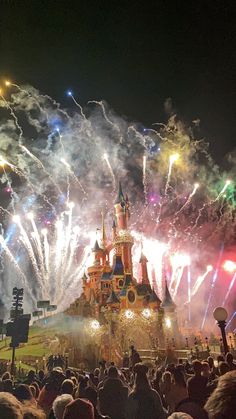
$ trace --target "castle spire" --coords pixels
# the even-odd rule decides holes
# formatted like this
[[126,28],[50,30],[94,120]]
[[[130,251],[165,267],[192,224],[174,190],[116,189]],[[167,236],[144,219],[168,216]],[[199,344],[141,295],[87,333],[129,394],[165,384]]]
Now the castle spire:
[[139,262],[141,264],[142,278],[142,284],[150,285],[149,278],[148,279],[147,263],[148,261],[146,257],[143,252],[143,244],[141,240],[141,254]]
[[107,240],[105,228],[104,216],[104,212],[103,211],[101,212],[102,218],[102,233],[101,244],[103,249],[107,248],[106,247],[106,242]]
[[115,219],[113,219],[112,228],[112,240],[114,241],[116,237],[116,223]]
[[116,203],[120,203],[125,200],[124,197],[122,189],[121,182],[119,181],[118,189],[118,193],[117,198],[115,203],[118,204]]
[[92,249],[93,253],[94,251],[95,253],[100,251],[101,249],[99,246],[97,239],[96,240],[94,246]]
[[170,292],[167,284],[167,280],[165,280],[165,289],[164,296],[163,300],[162,305],[163,308],[175,310],[176,306],[176,305],[173,300],[170,294]]

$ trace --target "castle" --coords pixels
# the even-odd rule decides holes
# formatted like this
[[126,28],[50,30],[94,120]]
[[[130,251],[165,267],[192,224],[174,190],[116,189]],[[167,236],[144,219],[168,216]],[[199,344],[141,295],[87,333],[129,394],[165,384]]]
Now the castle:
[[[142,250],[140,255],[141,277],[138,281],[133,275],[132,250],[134,240],[129,230],[128,226],[130,215],[130,205],[128,197],[123,194],[121,184],[119,183],[118,195],[114,205],[115,212],[115,216],[112,227],[112,240],[108,240],[106,233],[104,221],[104,217],[102,217],[101,243],[96,240],[93,248],[94,262],[87,270],[87,277],[85,273],[82,279],[83,283],[83,291],[81,295],[70,307],[66,312],[71,315],[79,315],[85,317],[91,317],[100,321],[104,321],[104,314],[107,310],[111,312],[122,313],[145,313],[147,318],[151,313],[156,313],[156,320],[158,316],[158,337],[160,340],[166,327],[172,328],[172,337],[176,335],[177,326],[176,313],[176,306],[172,299],[166,281],[163,300],[162,302],[152,287],[149,280],[147,266],[148,261]],[[113,251],[113,260],[111,264],[109,256],[111,251]]]

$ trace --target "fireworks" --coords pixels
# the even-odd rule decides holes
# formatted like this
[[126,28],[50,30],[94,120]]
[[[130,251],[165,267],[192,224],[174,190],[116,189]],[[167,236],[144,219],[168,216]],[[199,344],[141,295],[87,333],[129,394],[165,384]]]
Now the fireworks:
[[173,164],[178,160],[179,156],[179,154],[177,153],[174,154],[169,157],[169,167],[168,172],[167,179],[165,187],[165,195],[167,194],[169,186],[171,176],[172,168]]
[[[205,144],[191,137],[191,132],[182,124],[173,118],[166,124],[156,124],[157,129],[140,129],[139,124],[131,124],[114,114],[103,101],[91,101],[85,106],[80,105],[71,91],[67,92],[69,110],[63,110],[59,104],[47,95],[42,95],[31,86],[20,86],[7,80],[0,96],[0,177],[2,185],[1,220],[5,231],[1,238],[0,259],[6,258],[4,276],[2,284],[3,296],[9,297],[10,284],[15,285],[18,280],[27,288],[32,306],[37,298],[48,298],[61,309],[71,303],[81,292],[81,278],[92,257],[90,248],[95,238],[100,240],[100,233],[95,231],[100,224],[99,215],[104,210],[109,239],[113,217],[114,192],[119,179],[124,183],[131,203],[131,228],[135,241],[133,252],[135,278],[139,279],[140,242],[143,241],[143,251],[148,260],[148,275],[151,283],[161,298],[165,278],[167,278],[173,298],[179,302],[187,297],[188,304],[196,304],[198,294],[203,296],[203,292],[211,277],[208,263],[212,263],[214,271],[209,297],[209,304],[213,298],[223,299],[214,290],[219,267],[217,263],[217,249],[224,243],[225,248],[234,244],[235,208],[234,174],[233,169],[226,175],[221,173],[208,154]],[[234,275],[229,284],[223,289],[225,302],[229,303],[235,284]],[[227,273],[235,274],[235,262],[226,259],[222,269]],[[7,268],[12,263],[13,269]]]
[[236,262],[230,260],[226,260],[223,265],[222,264],[224,270],[230,273],[231,273],[235,271],[236,271]]

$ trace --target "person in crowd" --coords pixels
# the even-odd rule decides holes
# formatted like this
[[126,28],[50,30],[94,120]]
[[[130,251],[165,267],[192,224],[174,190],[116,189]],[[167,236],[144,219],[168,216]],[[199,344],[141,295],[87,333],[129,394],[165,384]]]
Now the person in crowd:
[[69,369],[70,368],[66,369],[65,373],[66,379],[71,379],[72,375],[73,375],[71,370]]
[[117,368],[115,366],[111,366],[108,371],[108,378],[104,382],[103,388],[100,388],[98,395],[101,414],[110,416],[113,419],[125,419],[125,413],[126,409],[128,394],[128,388],[122,382],[119,377]]
[[84,377],[80,380],[79,385],[76,391],[75,397],[78,398],[84,398],[85,390],[87,388],[89,379],[87,378],[89,377],[82,376]]
[[73,395],[74,391],[74,384],[72,380],[71,379],[67,379],[63,381],[61,387],[61,394],[68,394]]
[[166,398],[166,402],[168,407],[168,412],[170,413],[174,412],[176,407],[180,402],[188,397],[188,394],[186,386],[186,382],[184,376],[182,372],[179,368],[176,367],[173,371],[172,373],[172,377],[173,379],[171,385],[170,390],[167,394]]
[[103,379],[104,381],[105,376],[106,364],[107,363],[103,360],[99,362],[99,373],[98,378],[100,383]]
[[[63,419],[65,408],[69,403],[73,401],[73,399],[72,395],[68,394],[62,394],[55,399],[53,403],[52,408],[54,416],[55,419]],[[52,415],[49,416],[52,417]]]
[[38,378],[37,382],[38,382],[40,388],[42,388],[44,383],[45,376],[45,372],[41,369],[42,370],[39,370],[38,374]]
[[3,419],[21,419],[23,418],[23,414],[22,405],[12,394],[5,392],[0,392],[0,418]]
[[227,373],[220,377],[217,387],[211,395],[207,401],[204,407],[208,414],[209,419],[232,419],[236,417],[236,370]]
[[123,354],[125,355],[123,357],[122,364],[123,368],[129,368],[129,355],[127,351]]
[[98,386],[99,382],[99,376],[100,372],[99,368],[95,368],[93,373],[94,375],[94,379],[93,381],[96,387]]
[[157,369],[155,375],[155,377],[152,383],[152,387],[160,394],[161,393],[160,390],[160,381],[162,377],[162,373],[161,369]]
[[136,364],[142,362],[139,354],[133,345],[131,345],[130,349],[131,353],[130,358],[130,365],[133,369],[135,365]]
[[89,386],[85,389],[85,399],[89,400],[93,405],[94,409],[94,419],[109,419],[109,417],[108,416],[104,416],[100,414],[99,413],[97,408],[97,404],[98,398],[97,392],[93,387]]
[[218,355],[217,358],[217,374],[219,377],[219,366],[220,362],[225,362],[225,359],[223,355]]
[[152,389],[147,377],[148,368],[140,363],[135,365],[134,370],[135,376],[134,389],[130,394],[128,398],[127,409],[127,418],[132,419],[137,419],[135,418],[144,419],[164,419],[168,416],[162,405],[161,399],[158,393],[153,389]]
[[171,389],[171,375],[170,371],[165,371],[162,375],[162,377],[160,381],[160,390],[163,400],[164,406],[166,409],[168,405],[167,398],[168,400],[168,395]]
[[230,369],[228,364],[227,363],[227,362],[222,361],[218,363],[220,364],[219,365],[218,370],[219,376],[216,376],[216,377],[213,381],[208,383],[207,386],[207,396],[209,397],[210,394],[214,391],[218,384],[219,378],[221,376],[222,376],[228,372],[229,372]]
[[203,407],[202,407],[197,403],[188,398],[186,399],[181,401],[175,410],[178,412],[184,413],[189,415],[194,419],[208,419],[208,416],[206,412]]
[[78,387],[78,379],[74,376],[71,377],[71,381],[72,381],[74,385],[74,389]]
[[3,390],[4,392],[8,392],[12,394],[13,392],[13,381],[10,379],[6,379],[2,381],[3,385]]
[[189,414],[181,412],[175,412],[171,414],[168,418],[169,419],[193,419],[192,416],[189,415]]
[[34,398],[30,388],[29,385],[23,384],[19,384],[14,391],[14,394],[17,399],[21,402],[28,402],[29,404],[36,405],[36,402]]
[[208,381],[210,381],[210,367],[208,363],[209,362],[204,361],[203,363],[202,361],[202,369],[201,374],[202,376],[207,378]]
[[2,381],[4,381],[8,379],[11,379],[11,376],[9,372],[7,370],[2,376]]
[[38,405],[47,413],[49,413],[52,406],[53,402],[55,399],[60,393],[61,385],[65,378],[64,374],[57,369],[53,369],[50,373],[43,388],[41,390],[38,399]]
[[46,415],[42,410],[37,408],[36,406],[28,405],[24,405],[22,409],[23,411],[23,419],[46,419]]
[[189,375],[192,374],[193,370],[192,372],[192,366],[189,362],[188,360],[184,363],[184,367],[187,375],[188,373]]
[[30,385],[29,388],[32,394],[34,399],[36,400],[37,399],[36,394],[36,388],[34,386]]
[[223,361],[222,360],[219,364],[219,368],[218,366],[219,372],[219,376],[221,376],[225,374],[230,371],[230,368],[227,362]]
[[93,372],[89,373],[89,384],[95,387],[96,389],[98,382],[98,381],[97,377],[95,377]]
[[210,371],[210,380],[212,381],[216,379],[218,371],[214,364],[214,360],[212,356],[209,356],[207,359],[208,365],[209,363]]
[[194,360],[193,363],[193,367],[194,375],[188,379],[187,383],[187,387],[189,398],[193,401],[197,403],[201,406],[203,405],[206,399],[207,395],[207,389],[206,389],[208,381],[208,378],[201,375],[202,371],[202,363],[198,360]]
[[234,359],[232,354],[229,351],[226,356],[226,361],[229,367],[230,372],[231,371],[236,370],[236,364],[234,363]]
[[32,387],[33,388],[35,389],[35,399],[37,400],[39,396],[40,390],[40,388],[38,382],[33,382],[30,387],[32,391]]
[[37,378],[34,370],[30,370],[27,375],[27,377],[24,381],[24,385],[25,384],[29,385],[32,384],[32,382],[37,381]]
[[94,409],[92,403],[89,401],[78,398],[78,399],[75,400],[66,405],[64,413],[63,419],[94,419]]

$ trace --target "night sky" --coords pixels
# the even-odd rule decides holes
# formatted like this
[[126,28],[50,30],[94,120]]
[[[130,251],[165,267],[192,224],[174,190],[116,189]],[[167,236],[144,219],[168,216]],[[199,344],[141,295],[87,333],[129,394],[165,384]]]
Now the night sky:
[[169,0],[143,1],[114,1],[28,0],[0,0],[0,82],[6,77],[18,83],[28,83],[53,96],[66,106],[72,106],[65,93],[68,88],[72,89],[74,94],[83,106],[90,99],[105,99],[115,111],[131,120],[139,121],[149,126],[154,122],[167,121],[163,106],[166,98],[171,97],[175,108],[181,118],[188,123],[200,117],[201,123],[200,134],[210,141],[210,151],[220,164],[223,155],[233,149],[236,143],[236,6],[234,1]]

